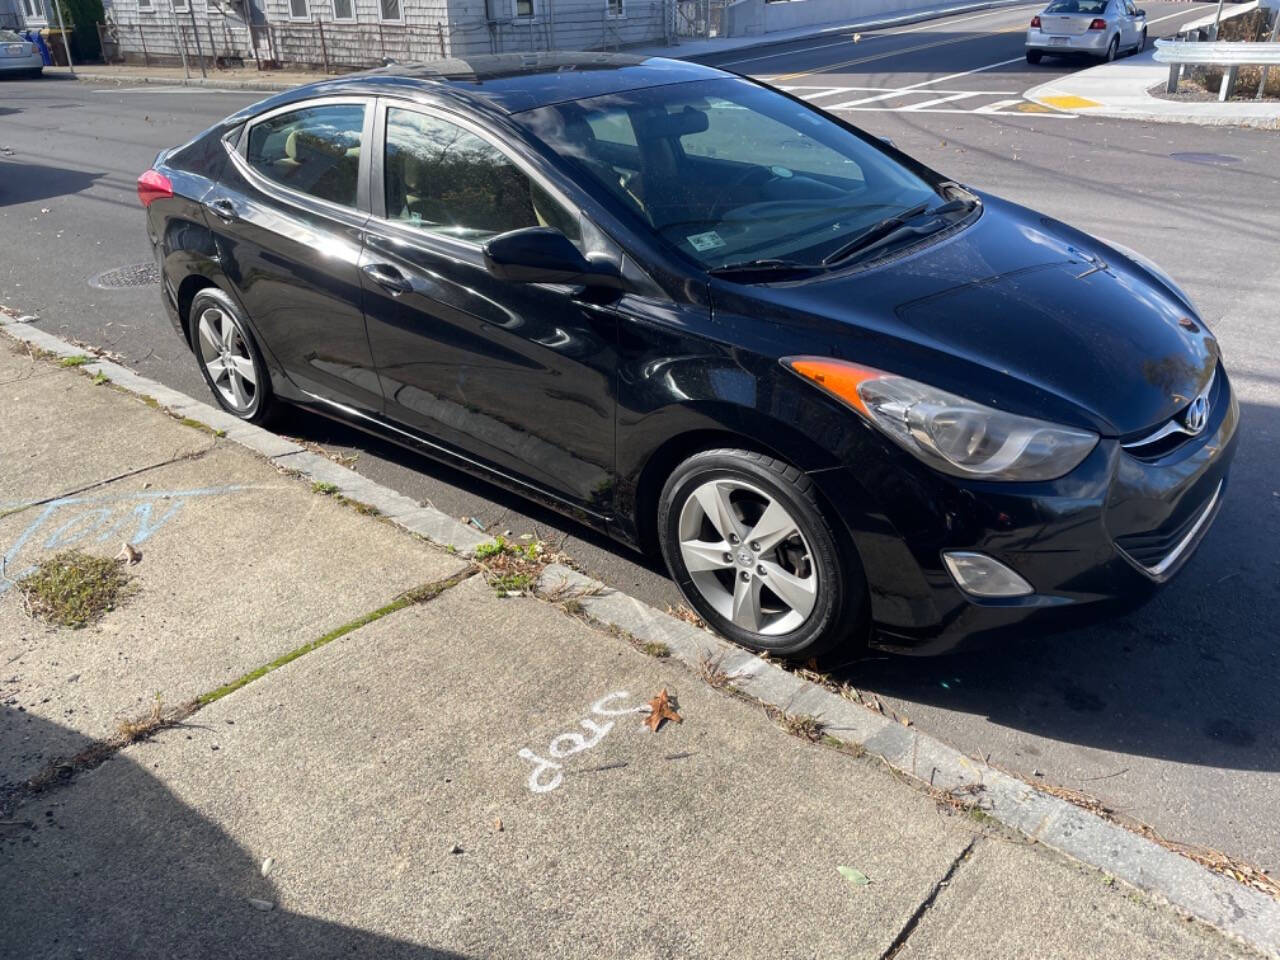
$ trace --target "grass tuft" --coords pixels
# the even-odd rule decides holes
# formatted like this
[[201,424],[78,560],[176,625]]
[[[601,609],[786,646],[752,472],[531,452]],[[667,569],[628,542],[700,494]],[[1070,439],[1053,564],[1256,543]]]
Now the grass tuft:
[[59,362],[60,366],[69,368],[82,366],[92,362],[92,358],[86,355],[80,354],[62,357]]
[[107,612],[115,608],[129,590],[130,579],[117,561],[88,555],[78,550],[68,550],[60,553],[40,564],[36,570],[19,580],[17,586],[31,615],[55,625],[80,628],[98,620]]
[[313,483],[311,488],[313,493],[329,496],[337,493],[339,489],[337,485],[329,482],[317,481]]

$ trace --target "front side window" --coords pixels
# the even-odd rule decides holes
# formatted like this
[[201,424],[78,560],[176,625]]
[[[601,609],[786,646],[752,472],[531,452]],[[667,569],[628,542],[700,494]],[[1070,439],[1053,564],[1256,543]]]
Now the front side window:
[[256,124],[250,129],[246,155],[249,165],[262,175],[284,186],[330,202],[352,207],[356,205],[359,164],[365,107],[361,104],[333,104],[304,108],[275,116]]
[[447,121],[408,110],[389,108],[387,117],[384,168],[384,186],[387,217],[428,231],[478,242],[497,234],[524,227],[552,226],[576,241],[580,238],[576,219],[491,143]]
[[516,115],[528,130],[575,166],[580,183],[636,214],[661,238],[706,268],[773,258],[814,264],[835,253],[872,224],[925,203],[938,204],[940,194],[917,174],[818,111],[748,81],[727,78],[653,87],[544,107]]

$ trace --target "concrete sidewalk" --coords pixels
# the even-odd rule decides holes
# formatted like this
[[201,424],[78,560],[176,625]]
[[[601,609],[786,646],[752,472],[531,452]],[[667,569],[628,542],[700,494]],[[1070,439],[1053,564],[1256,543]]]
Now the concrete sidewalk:
[[[772,718],[751,700],[730,695],[712,666],[699,679],[652,643],[645,648],[582,620],[584,596],[499,597],[485,572],[231,442],[214,419],[176,419],[141,398],[1,337],[0,546],[6,559],[0,606],[0,783],[0,927],[5,954],[26,958],[245,957],[1216,957],[1253,955],[1098,872],[1079,866],[893,776],[879,761],[806,738],[803,716]],[[127,541],[140,552],[129,593],[96,623],[76,630],[32,619],[18,581],[68,547],[109,558]],[[190,704],[151,736],[123,745],[118,724],[145,715],[159,693],[163,704]],[[683,719],[654,733],[641,726],[645,701],[667,689]]]
[[1271,128],[1280,127],[1280,102],[1198,102],[1165,100],[1153,95],[1148,91],[1167,82],[1169,66],[1155,62],[1153,48],[1140,54],[1072,73],[1032,88],[1024,94],[1027,99],[1044,106],[1085,116],[1099,116],[1148,121],[1210,125],[1244,125]]

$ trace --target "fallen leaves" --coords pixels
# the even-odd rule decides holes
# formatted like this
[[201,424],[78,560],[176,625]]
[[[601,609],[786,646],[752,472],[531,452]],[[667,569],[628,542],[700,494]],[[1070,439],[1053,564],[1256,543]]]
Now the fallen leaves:
[[656,733],[665,721],[683,722],[680,715],[676,710],[667,690],[664,688],[647,703],[650,712],[643,722],[652,732]]
[[871,879],[861,872],[853,868],[841,865],[836,868],[841,876],[851,884],[858,886],[865,886],[871,883]]

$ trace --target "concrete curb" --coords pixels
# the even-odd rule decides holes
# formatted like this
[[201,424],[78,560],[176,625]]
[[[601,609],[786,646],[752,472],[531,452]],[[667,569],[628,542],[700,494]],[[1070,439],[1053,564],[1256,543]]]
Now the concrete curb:
[[[392,524],[463,556],[471,556],[477,546],[493,539],[439,511],[399,494],[263,428],[244,422],[217,408],[180,393],[109,360],[95,358],[79,368],[92,374],[103,373],[113,384],[135,394],[150,398],[176,416],[193,419],[283,468],[314,482],[332,484],[341,496],[376,508]],[[0,315],[0,330],[19,341],[61,357],[87,355],[85,350],[31,325]]]
[[665,645],[670,656],[697,672],[710,663],[725,674],[734,689],[789,714],[808,715],[821,719],[825,733],[877,756],[896,771],[940,791],[981,789],[977,796],[985,815],[1089,867],[1096,868],[1271,957],[1280,957],[1280,902],[1209,869],[1138,834],[965,755],[938,740],[869,710],[754,654],[559,564],[544,569],[541,590],[578,599],[587,617],[630,634],[643,642]]
[[1206,126],[1245,126],[1274,129],[1280,126],[1280,104],[1249,101],[1218,102],[1165,100],[1151,95],[1150,89],[1166,81],[1168,66],[1154,62],[1154,49],[1144,53],[1095,66],[1051,80],[1028,89],[1023,95],[1025,99],[1056,111],[1067,111],[1082,117],[1101,117],[1150,122],[1196,124]]
[[[577,599],[587,617],[645,641],[664,645],[672,657],[697,673],[712,662],[736,690],[786,713],[818,717],[829,735],[882,758],[893,770],[940,791],[975,790],[984,814],[1083,864],[1102,871],[1272,958],[1280,958],[1280,902],[1211,870],[1148,839],[967,756],[936,739],[869,710],[783,668],[568,567],[557,564],[546,567],[539,586],[543,592]],[[389,521],[432,542],[469,556],[487,537],[435,509],[417,503],[278,436],[106,360],[96,359],[81,368],[92,373],[101,372],[125,390],[150,397],[176,414],[195,419],[279,465],[317,482],[333,483],[342,495],[376,507]],[[18,340],[62,357],[84,354],[84,350],[46,332],[0,315],[0,329]]]
[[96,72],[91,69],[77,69],[74,79],[87,82],[124,86],[193,87],[205,87],[217,90],[238,90],[269,93],[285,91],[304,84],[334,78],[330,75],[317,74],[314,79],[303,79],[293,82],[248,80],[216,77],[200,78],[163,77],[140,75],[124,75]]

